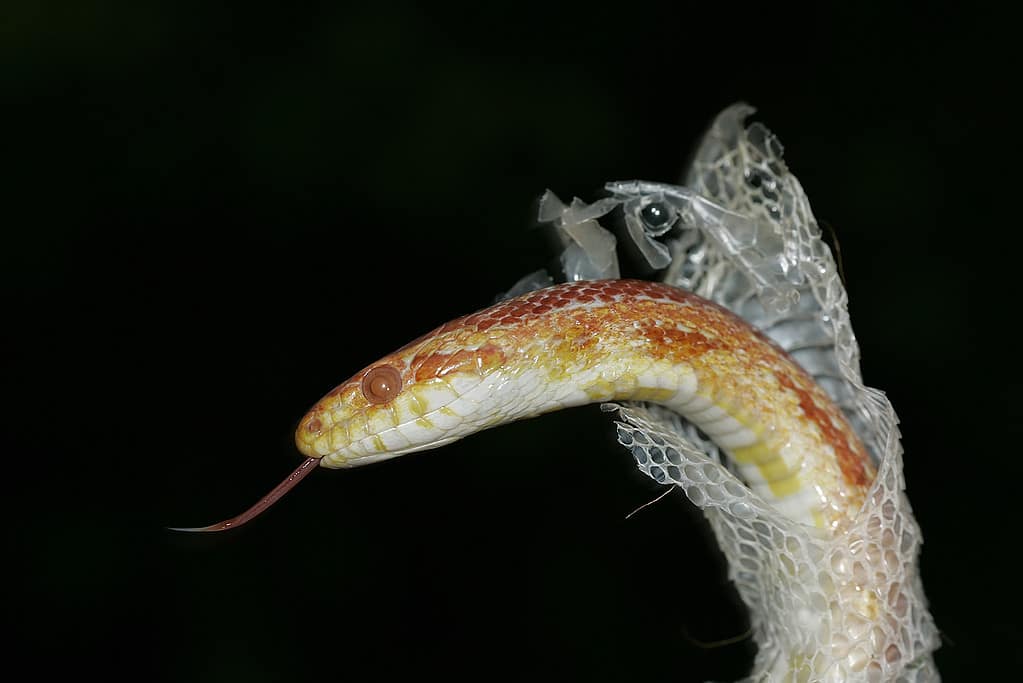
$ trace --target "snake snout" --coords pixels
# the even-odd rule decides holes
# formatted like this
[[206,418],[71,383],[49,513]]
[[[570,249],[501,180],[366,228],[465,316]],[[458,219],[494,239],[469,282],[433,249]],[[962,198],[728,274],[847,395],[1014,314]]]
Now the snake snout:
[[299,451],[307,457],[319,458],[329,452],[329,431],[320,410],[314,407],[301,420],[295,432],[295,444]]

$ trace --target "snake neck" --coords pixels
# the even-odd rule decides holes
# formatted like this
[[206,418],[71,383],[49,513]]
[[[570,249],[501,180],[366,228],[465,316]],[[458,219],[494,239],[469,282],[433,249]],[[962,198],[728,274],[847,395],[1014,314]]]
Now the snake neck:
[[726,310],[675,290],[648,288],[646,297],[599,298],[546,317],[522,321],[507,349],[505,369],[499,384],[517,385],[519,397],[536,396],[536,400],[513,402],[500,417],[501,422],[587,403],[620,400],[653,402],[666,406],[694,424],[722,449],[748,486],[786,516],[812,526],[838,531],[858,513],[874,473],[868,454],[838,408],[796,363],[772,342]]

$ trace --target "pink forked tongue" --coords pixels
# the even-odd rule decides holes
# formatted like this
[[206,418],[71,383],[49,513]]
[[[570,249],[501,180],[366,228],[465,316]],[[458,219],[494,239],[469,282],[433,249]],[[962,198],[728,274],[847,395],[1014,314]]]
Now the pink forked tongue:
[[216,532],[236,528],[255,518],[271,506],[314,470],[319,461],[319,458],[308,458],[283,481],[246,511],[235,517],[204,527],[182,528],[169,528],[173,531],[192,532]]

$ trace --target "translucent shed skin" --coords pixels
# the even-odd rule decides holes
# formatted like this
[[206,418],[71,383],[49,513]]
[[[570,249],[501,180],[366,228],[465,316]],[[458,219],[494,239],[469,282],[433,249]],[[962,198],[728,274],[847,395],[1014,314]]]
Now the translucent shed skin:
[[215,531],[238,526],[262,512],[319,464],[331,468],[352,467],[439,446],[497,425],[577,405],[608,401],[647,401],[667,406],[701,428],[730,458],[741,477],[770,504],[791,518],[829,533],[840,533],[859,511],[876,471],[866,450],[842,414],[818,385],[777,345],[730,311],[684,290],[656,282],[626,280],[578,281],[531,292],[447,323],[362,370],[318,401],[301,421],[296,432],[296,445],[309,459],[256,506],[235,518],[194,531]]

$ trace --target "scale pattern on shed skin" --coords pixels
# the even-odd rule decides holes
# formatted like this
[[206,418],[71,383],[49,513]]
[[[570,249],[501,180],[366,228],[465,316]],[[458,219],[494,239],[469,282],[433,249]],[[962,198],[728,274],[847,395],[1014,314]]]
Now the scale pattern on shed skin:
[[[786,515],[808,524],[839,532],[859,510],[875,472],[870,457],[842,414],[810,377],[770,340],[724,308],[675,287],[648,281],[609,280],[574,282],[532,292],[449,322],[367,367],[322,398],[301,421],[295,437],[299,450],[330,468],[349,467],[439,446],[488,427],[576,405],[613,400],[640,400],[663,404],[685,416],[723,446],[754,490]],[[371,403],[360,388],[367,372],[383,364],[395,368],[402,377],[402,390],[388,403]]]

